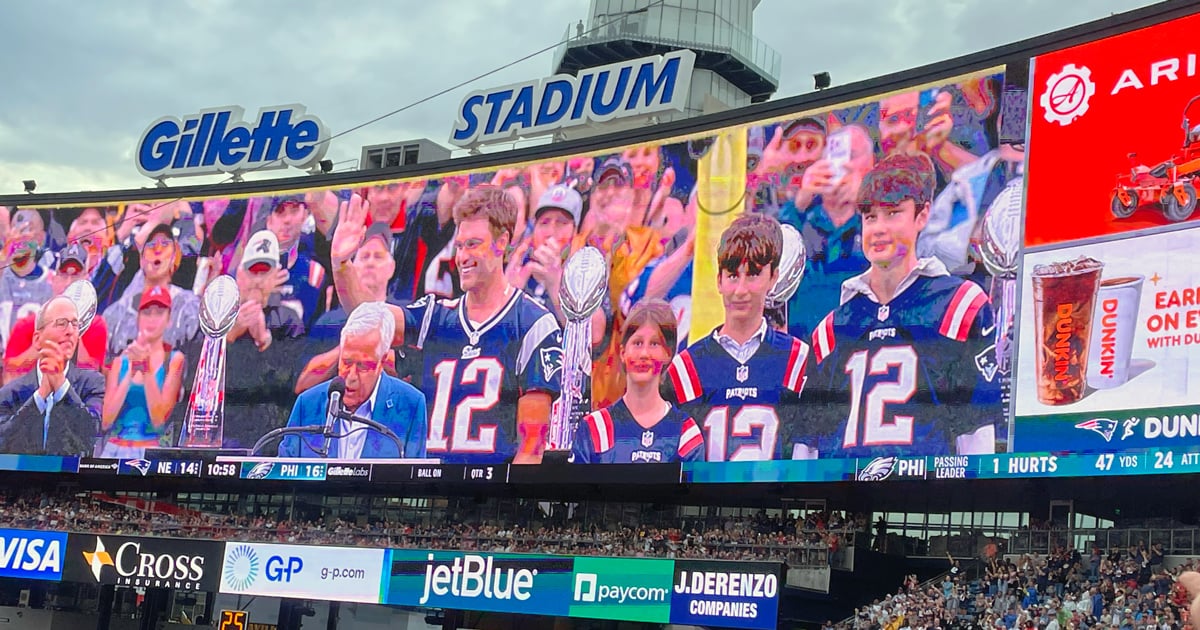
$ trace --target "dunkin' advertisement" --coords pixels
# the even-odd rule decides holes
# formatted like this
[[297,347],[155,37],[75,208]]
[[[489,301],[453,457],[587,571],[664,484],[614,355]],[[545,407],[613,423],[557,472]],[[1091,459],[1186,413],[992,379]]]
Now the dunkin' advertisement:
[[1200,29],[1200,14],[1182,18],[1034,58],[1031,86],[1032,100],[1028,169],[1039,175],[1028,181],[1025,244],[1030,247],[1124,233],[1197,220],[1197,173],[1200,169],[1200,83],[1194,34]]
[[1014,447],[1018,451],[1071,451],[1114,450],[1193,443],[1200,434],[1200,406],[1195,405],[1200,385],[1200,273],[1192,259],[1200,244],[1200,229],[1193,228],[1115,241],[1026,254],[1022,286],[1022,301]]

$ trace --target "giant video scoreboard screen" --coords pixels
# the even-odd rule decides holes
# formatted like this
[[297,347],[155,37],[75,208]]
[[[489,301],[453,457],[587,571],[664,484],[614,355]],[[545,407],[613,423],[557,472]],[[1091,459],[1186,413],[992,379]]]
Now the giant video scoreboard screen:
[[[1199,370],[1190,365],[1200,326],[1195,217],[1200,156],[1200,82],[1183,36],[1200,24],[1194,15],[1012,63],[840,104],[643,144],[420,177],[261,194],[131,200],[127,203],[11,207],[6,259],[21,286],[0,301],[6,384],[0,394],[0,468],[100,474],[326,481],[516,483],[545,481],[534,466],[550,453],[571,463],[555,479],[660,483],[974,478],[1194,472],[1200,448]],[[30,362],[29,349],[49,342],[54,356]],[[1112,135],[1134,116],[1138,133]],[[46,404],[49,386],[69,392]]]

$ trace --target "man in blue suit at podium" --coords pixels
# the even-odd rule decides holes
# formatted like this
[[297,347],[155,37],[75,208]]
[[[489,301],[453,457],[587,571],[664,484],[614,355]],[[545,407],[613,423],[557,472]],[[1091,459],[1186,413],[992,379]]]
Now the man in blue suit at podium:
[[[356,416],[370,419],[390,429],[403,444],[400,450],[391,438],[363,423],[345,419],[334,419],[332,425],[334,438],[330,439],[326,457],[333,459],[425,458],[427,429],[426,402],[423,394],[412,386],[383,372],[384,360],[394,334],[395,322],[390,310],[381,302],[362,303],[351,313],[342,330],[337,371],[346,384],[341,404]],[[331,381],[325,381],[305,390],[297,399],[288,422],[288,427],[326,425]],[[325,438],[318,434],[285,436],[278,449],[279,457],[321,457],[317,450],[325,446]]]

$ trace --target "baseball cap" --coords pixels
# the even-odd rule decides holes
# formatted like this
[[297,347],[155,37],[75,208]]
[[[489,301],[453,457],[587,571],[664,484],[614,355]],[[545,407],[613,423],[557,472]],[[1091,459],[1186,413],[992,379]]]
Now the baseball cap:
[[625,185],[629,185],[632,181],[632,171],[628,162],[622,157],[618,155],[614,155],[604,161],[598,171],[596,178],[596,185],[598,186],[611,177],[617,177],[620,184]]
[[364,245],[372,238],[382,238],[385,246],[390,249],[392,232],[390,226],[382,222],[374,222],[366,229],[362,243]]
[[172,304],[172,299],[169,290],[163,286],[155,286],[147,289],[141,294],[138,310],[142,310],[152,305],[157,305],[170,309]]
[[277,211],[285,205],[288,204],[306,204],[305,195],[293,194],[291,195],[284,195],[273,197],[271,207],[271,212]]
[[580,194],[571,187],[559,184],[551,187],[544,192],[540,198],[535,215],[535,219],[544,209],[559,209],[565,211],[573,218],[575,226],[578,230],[582,212],[582,199]]
[[77,242],[73,242],[63,249],[59,256],[57,269],[61,270],[69,263],[73,263],[77,265],[80,270],[86,269],[87,253],[84,247]]
[[277,238],[274,233],[265,229],[254,233],[247,242],[243,256],[241,268],[249,270],[256,265],[267,264],[272,268],[279,267],[280,250]]
[[155,235],[160,233],[166,235],[174,241],[178,240],[174,229],[170,224],[158,223],[151,228],[149,233],[147,234],[145,242],[148,243],[152,240]]
[[816,118],[810,117],[804,117],[789,122],[784,125],[783,134],[783,138],[789,138],[797,132],[804,131],[824,135],[826,132],[826,126],[823,122]]

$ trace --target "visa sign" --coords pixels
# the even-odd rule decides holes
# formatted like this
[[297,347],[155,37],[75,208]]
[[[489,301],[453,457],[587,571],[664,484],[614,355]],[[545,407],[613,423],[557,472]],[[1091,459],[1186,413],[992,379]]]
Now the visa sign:
[[67,533],[0,529],[0,577],[58,581],[62,579],[63,554],[66,547]]
[[141,136],[135,156],[137,170],[148,177],[213,174],[253,170],[270,170],[290,167],[307,168],[322,160],[328,147],[329,131],[316,116],[307,115],[302,105],[292,104],[261,109],[254,124],[243,120],[244,110],[236,105],[207,109],[180,119],[172,116],[163,117],[152,123]]
[[669,110],[682,110],[687,98],[696,55],[688,49],[584,70],[576,76],[564,74],[468,94],[460,104],[454,129],[449,140],[451,144],[463,147],[514,137],[542,135],[555,130],[618,118],[638,116]]

